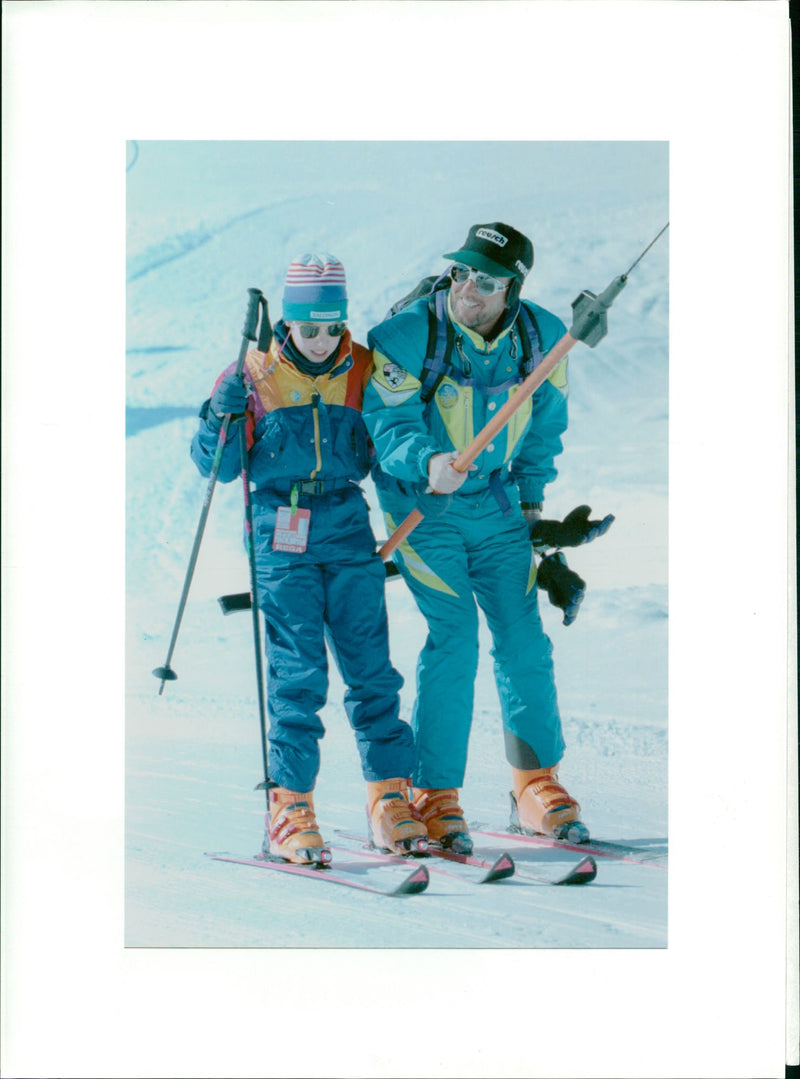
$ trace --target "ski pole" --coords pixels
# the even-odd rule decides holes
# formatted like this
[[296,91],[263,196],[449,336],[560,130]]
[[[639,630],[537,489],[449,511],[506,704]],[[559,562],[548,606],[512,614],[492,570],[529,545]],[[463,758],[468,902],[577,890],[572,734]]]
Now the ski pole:
[[[626,272],[613,280],[599,296],[587,290],[582,291],[572,304],[573,321],[569,331],[563,335],[537,367],[522,382],[517,391],[482,429],[451,464],[456,471],[465,472],[473,462],[522,405],[544,382],[574,345],[580,340],[592,348],[607,334],[607,310],[625,286],[628,275],[667,228],[668,222]],[[381,557],[385,562],[423,519],[423,513],[415,507],[393,533],[379,551]]]
[[[249,472],[249,457],[246,432],[246,416],[237,419],[239,426],[239,442],[242,465],[242,477],[244,497],[246,538],[249,565],[253,631],[262,758],[264,780],[255,788],[267,790],[269,783],[265,701],[262,651],[260,630],[256,560]],[[265,339],[264,327],[270,325],[265,301],[262,325],[262,332],[259,336],[259,351],[267,351],[269,344]],[[271,337],[271,326],[268,335]]]
[[[163,693],[165,682],[175,680],[177,675],[170,665],[196,564],[201,541],[207,520],[213,493],[216,484],[231,418],[230,414],[226,414],[223,419],[196,532],[169,646],[164,665],[153,670],[153,674],[161,680],[159,695]],[[245,322],[242,332],[242,339],[235,373],[241,376],[250,341],[255,341],[260,306],[265,304],[262,292],[255,288],[250,288]]]

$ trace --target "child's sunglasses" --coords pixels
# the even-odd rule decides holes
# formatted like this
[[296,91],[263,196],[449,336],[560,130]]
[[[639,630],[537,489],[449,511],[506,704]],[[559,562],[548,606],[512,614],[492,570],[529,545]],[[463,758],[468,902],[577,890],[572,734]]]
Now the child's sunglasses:
[[319,334],[321,329],[325,330],[328,336],[335,338],[341,337],[346,329],[346,322],[336,322],[334,323],[300,323],[298,326],[299,332],[302,338],[307,340],[316,338]]

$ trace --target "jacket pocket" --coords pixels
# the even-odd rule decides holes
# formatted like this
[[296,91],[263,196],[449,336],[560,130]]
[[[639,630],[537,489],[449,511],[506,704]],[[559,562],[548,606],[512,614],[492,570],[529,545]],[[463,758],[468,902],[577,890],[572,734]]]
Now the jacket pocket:
[[345,417],[338,425],[334,445],[337,468],[337,472],[362,477],[369,471],[370,459],[370,444],[368,435],[360,414],[354,414],[353,418]]
[[285,424],[281,417],[273,413],[269,413],[258,424],[255,434],[255,443],[250,455],[250,477],[259,485],[285,474],[288,459],[294,456],[286,452],[289,441]]

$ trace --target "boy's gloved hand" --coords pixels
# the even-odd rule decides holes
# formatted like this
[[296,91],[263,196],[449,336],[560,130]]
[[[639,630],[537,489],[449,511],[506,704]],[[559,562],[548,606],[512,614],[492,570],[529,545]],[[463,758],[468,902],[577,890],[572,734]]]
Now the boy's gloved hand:
[[248,391],[244,384],[243,377],[233,372],[223,376],[213,393],[210,402],[210,410],[218,419],[222,419],[226,414],[238,415],[245,411],[248,398]]
[[587,543],[604,534],[609,529],[615,518],[609,514],[601,520],[589,520],[590,506],[582,505],[570,512],[562,522],[542,519],[528,519],[531,541],[536,548],[553,547],[574,547]]
[[569,626],[577,617],[578,611],[586,593],[586,585],[582,578],[568,567],[564,555],[560,552],[556,552],[542,559],[538,567],[537,582],[539,587],[547,591],[551,603],[564,612],[563,624]]

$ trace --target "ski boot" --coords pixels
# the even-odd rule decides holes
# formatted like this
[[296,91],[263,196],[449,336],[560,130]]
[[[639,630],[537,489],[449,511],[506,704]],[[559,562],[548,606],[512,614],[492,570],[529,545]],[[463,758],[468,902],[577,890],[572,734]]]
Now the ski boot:
[[376,848],[403,855],[414,855],[427,853],[428,845],[427,834],[419,814],[408,798],[409,780],[396,778],[367,783],[367,818],[369,833],[373,844]]
[[294,792],[278,786],[271,786],[268,792],[269,811],[266,818],[266,829],[261,853],[272,859],[313,866],[322,866],[331,862],[331,852],[325,845],[315,817],[312,792],[304,793]]
[[540,834],[575,843],[587,842],[589,838],[588,828],[580,821],[580,806],[557,780],[557,765],[546,769],[530,770],[512,769],[514,789],[510,794],[511,802],[511,818],[509,830],[514,833],[531,835]]
[[412,803],[418,810],[427,830],[430,841],[445,850],[449,850],[459,854],[470,855],[473,850],[473,845],[463,813],[458,802],[458,791],[452,788],[446,789],[423,789],[413,788],[412,793]]

